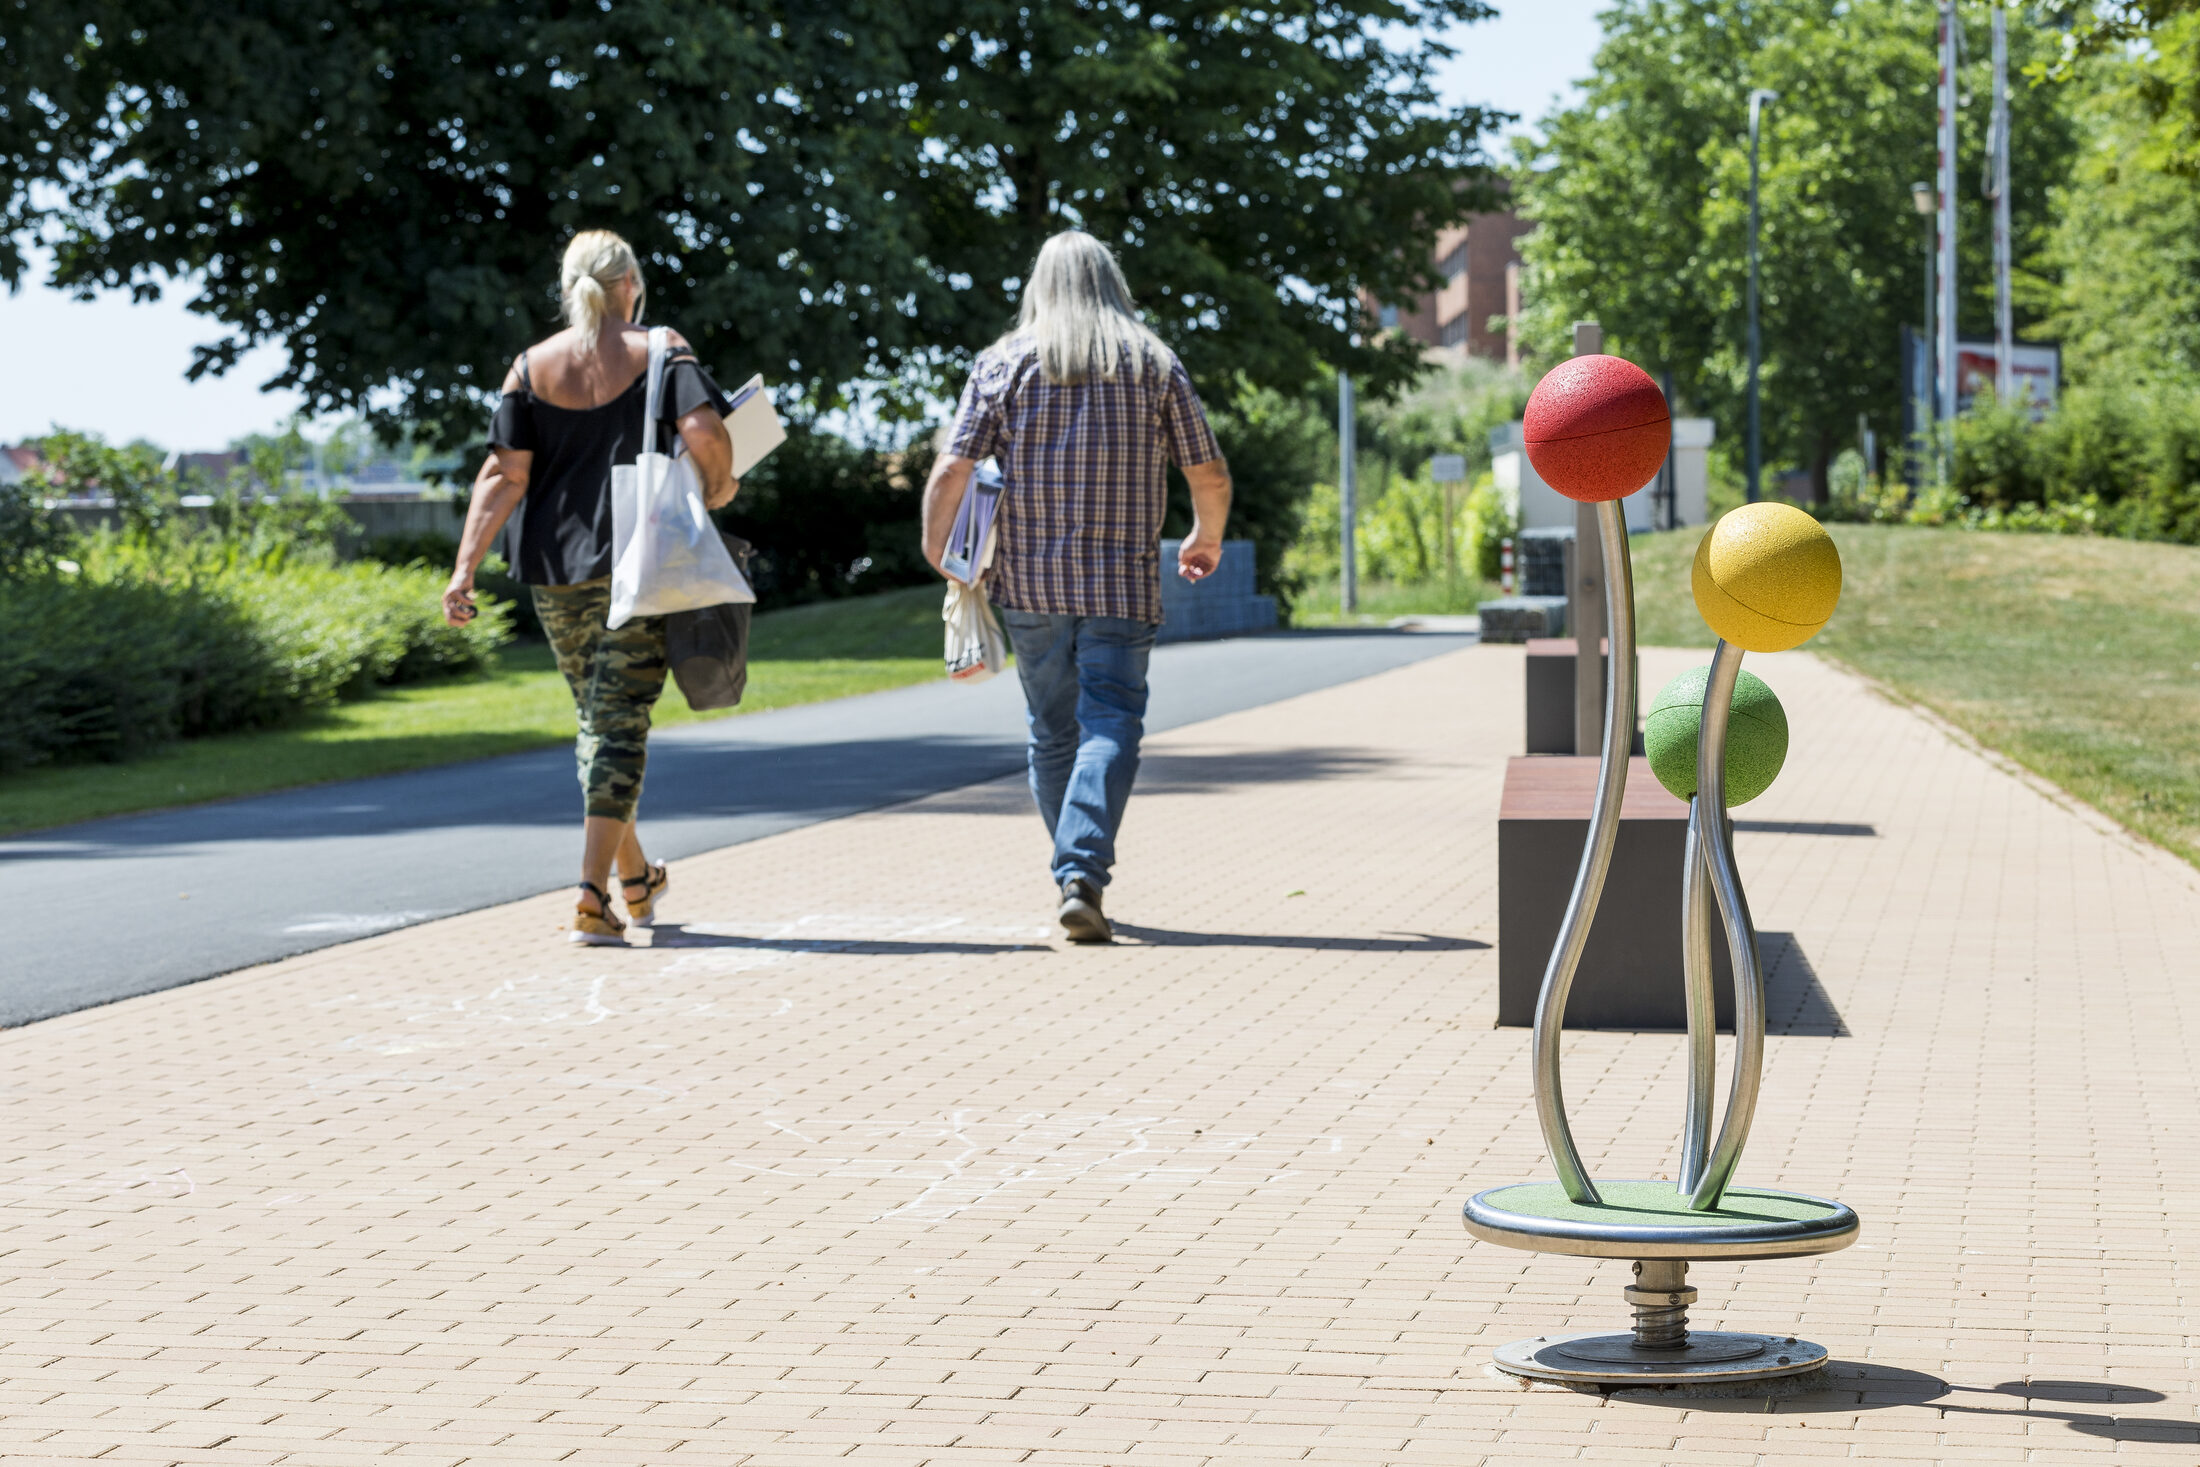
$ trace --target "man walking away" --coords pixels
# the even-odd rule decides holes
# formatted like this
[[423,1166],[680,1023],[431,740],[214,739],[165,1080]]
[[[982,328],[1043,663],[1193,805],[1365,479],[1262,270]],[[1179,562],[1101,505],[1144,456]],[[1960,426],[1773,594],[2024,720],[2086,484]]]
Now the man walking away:
[[1059,921],[1073,942],[1106,942],[1113,934],[1101,905],[1138,759],[1148,695],[1147,667],[1161,617],[1159,575],[1168,463],[1177,464],[1190,485],[1195,525],[1179,551],[1177,573],[1194,582],[1217,568],[1231,497],[1230,477],[1191,381],[1175,355],[1140,320],[1121,269],[1105,245],[1074,229],[1048,239],[1027,278],[1018,327],[979,356],[962,397],[946,451],[932,470],[924,501],[924,550],[936,570],[976,462],[995,456],[1005,480],[989,597],[1002,611],[1027,703],[1029,783],[1054,845],[1052,873],[1060,894]]

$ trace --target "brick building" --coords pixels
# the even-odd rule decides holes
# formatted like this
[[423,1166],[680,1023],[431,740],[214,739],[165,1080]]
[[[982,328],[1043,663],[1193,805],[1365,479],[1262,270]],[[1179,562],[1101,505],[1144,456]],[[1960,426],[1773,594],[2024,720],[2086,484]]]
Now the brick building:
[[1466,223],[1442,230],[1435,245],[1435,261],[1446,282],[1435,294],[1380,307],[1380,319],[1385,329],[1396,329],[1442,354],[1461,359],[1468,356],[1518,363],[1509,332],[1489,329],[1492,317],[1510,317],[1518,313],[1519,239],[1534,227],[1509,212],[1472,215]]

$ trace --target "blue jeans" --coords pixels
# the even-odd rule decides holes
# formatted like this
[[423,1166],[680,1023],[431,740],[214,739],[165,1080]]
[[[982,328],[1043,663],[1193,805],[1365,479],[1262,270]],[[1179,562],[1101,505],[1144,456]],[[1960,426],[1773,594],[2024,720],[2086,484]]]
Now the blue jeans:
[[1002,609],[1027,704],[1029,777],[1036,804],[1055,844],[1052,869],[1057,885],[1080,876],[1104,888],[1114,861],[1115,843],[1138,767],[1144,716],[1148,700],[1147,669],[1157,630],[1153,624],[1122,618],[1045,614]]

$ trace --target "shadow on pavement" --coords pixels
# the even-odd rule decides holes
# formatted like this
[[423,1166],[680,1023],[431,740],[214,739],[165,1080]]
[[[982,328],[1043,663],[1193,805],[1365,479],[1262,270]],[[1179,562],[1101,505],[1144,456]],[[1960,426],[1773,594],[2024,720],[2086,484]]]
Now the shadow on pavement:
[[[1764,932],[1759,934],[1759,949],[1765,972],[1767,1033],[1775,1035],[1847,1038],[1851,1034],[1793,932]],[[1730,1025],[1721,1032],[1732,1032]]]
[[2163,1393],[2148,1388],[2101,1382],[2055,1380],[2009,1381],[1990,1386],[1955,1385],[1937,1376],[1883,1364],[1833,1360],[1820,1372],[1822,1384],[1793,1393],[1711,1398],[1686,1395],[1682,1389],[1615,1391],[1613,1400],[1630,1404],[1664,1405],[1696,1411],[1727,1411],[1763,1414],[1768,1407],[1781,1416],[1822,1411],[1880,1410],[1927,1405],[1934,1411],[2028,1420],[2057,1421],[2076,1433],[2113,1441],[2200,1444],[2200,1425],[2193,1421],[2121,1415],[2114,1412],[2054,1409],[2061,1405],[2113,1407],[2157,1403],[2167,1399]]
[[1227,946],[1358,952],[1424,953],[1487,950],[1491,945],[1478,940],[1450,938],[1429,934],[1403,934],[1393,937],[1366,938],[1301,935],[1266,935],[1189,932],[1147,927],[1120,921],[1112,923],[1117,936],[1144,945],[1171,947]]
[[1142,760],[1136,789],[1138,793],[1203,793],[1232,786],[1349,778],[1396,765],[1398,759],[1345,748],[1310,747],[1254,753],[1171,753]]
[[726,948],[788,952],[896,956],[944,954],[963,955],[995,955],[1046,949],[1050,945],[1040,941],[1021,943],[960,942],[931,939],[898,940],[884,939],[804,939],[751,937],[705,930],[692,930],[678,924],[660,923],[653,930],[650,948]]
[[[577,826],[580,808],[570,749],[560,748],[148,815],[118,817],[0,843],[0,861],[97,859],[114,855],[150,855],[185,847],[240,841],[311,841],[488,825],[562,829]],[[1004,740],[921,738],[844,739],[814,743],[709,745],[660,738],[651,746],[644,820],[651,828],[764,813],[794,818],[872,808],[919,797],[954,783],[995,778],[1022,765],[1021,748]]]
[[[1341,748],[1308,748],[1258,753],[1172,753],[1144,757],[1141,763],[1133,795],[1206,793],[1235,786],[1345,778],[1370,773],[1399,761]],[[923,807],[923,814],[1035,816],[1032,798],[1023,779],[968,786],[929,797]]]

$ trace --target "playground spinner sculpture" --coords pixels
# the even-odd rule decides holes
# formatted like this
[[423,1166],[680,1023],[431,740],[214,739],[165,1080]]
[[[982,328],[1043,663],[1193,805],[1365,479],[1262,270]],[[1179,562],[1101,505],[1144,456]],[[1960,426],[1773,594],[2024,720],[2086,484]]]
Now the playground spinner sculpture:
[[[1674,681],[1658,699],[1645,742],[1660,781],[1690,802],[1682,898],[1689,1074],[1678,1179],[1592,1181],[1571,1135],[1561,1084],[1560,1043],[1566,1000],[1602,893],[1616,842],[1635,723],[1635,606],[1627,533],[1619,500],[1651,478],[1670,438],[1666,401],[1644,372],[1615,357],[1581,356],[1551,372],[1531,399],[1523,436],[1536,470],[1562,495],[1595,505],[1601,535],[1610,645],[1600,777],[1579,872],[1539,995],[1533,1045],[1537,1116],[1557,1178],[1481,1191],[1464,1206],[1466,1229],[1478,1239],[1532,1251],[1634,1260],[1634,1280],[1623,1292],[1635,1315],[1630,1333],[1551,1334],[1504,1345],[1495,1354],[1499,1367],[1519,1376],[1599,1386],[1734,1382],[1804,1373],[1825,1363],[1825,1349],[1792,1336],[1688,1329],[1690,1262],[1758,1259],[1834,1252],[1856,1241],[1860,1220],[1846,1205],[1802,1193],[1734,1185],[1761,1086],[1765,1031],[1764,973],[1735,857],[1728,807],[1763,791],[1785,757],[1786,721],[1768,687],[1741,669],[1743,654],[1795,648],[1823,628],[1840,597],[1838,550],[1815,520],[1788,505],[1752,504],[1727,514],[1703,537],[1692,570],[1696,606],[1720,639],[1711,666]],[[1735,988],[1735,1043],[1726,1109],[1714,1135],[1715,1025],[1711,933],[1714,906],[1727,940]]]

